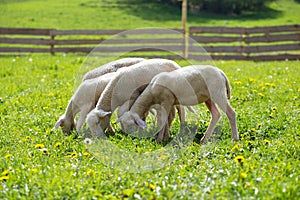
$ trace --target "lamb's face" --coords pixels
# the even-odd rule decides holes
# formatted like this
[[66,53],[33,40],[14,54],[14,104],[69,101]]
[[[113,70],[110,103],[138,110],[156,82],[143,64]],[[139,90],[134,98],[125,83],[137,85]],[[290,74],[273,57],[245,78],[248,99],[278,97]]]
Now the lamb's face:
[[73,123],[71,122],[69,122],[65,121],[63,125],[61,125],[62,130],[65,135],[70,135],[72,131],[73,130],[74,130],[76,126],[74,121]]
[[56,123],[53,129],[58,129],[56,128],[61,127],[64,134],[66,135],[70,135],[72,130],[75,129],[76,126],[74,120],[73,121],[73,122],[66,119],[65,116],[66,115],[62,115],[58,121]]
[[146,126],[145,122],[142,120],[140,118],[137,114],[133,113],[132,114],[129,110],[128,112],[126,112],[120,117],[118,121],[121,123],[122,129],[124,131],[128,133],[131,133],[137,131],[141,126],[141,128],[145,128]]
[[130,133],[130,132],[132,129],[137,128],[137,124],[136,126],[135,120],[133,116],[130,112],[125,112],[120,118],[118,121],[121,123],[122,130],[125,132]]
[[97,110],[94,109],[88,114],[87,119],[87,123],[93,136],[95,137],[99,137],[104,135],[104,130],[108,127],[110,116],[108,112],[105,115]]

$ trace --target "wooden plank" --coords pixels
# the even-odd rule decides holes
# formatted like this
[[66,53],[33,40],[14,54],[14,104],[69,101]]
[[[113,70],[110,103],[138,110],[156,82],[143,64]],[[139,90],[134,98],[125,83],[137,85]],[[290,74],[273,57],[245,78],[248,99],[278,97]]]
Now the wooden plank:
[[209,56],[205,55],[201,55],[191,54],[187,57],[190,59],[201,60],[211,60],[209,59],[218,60],[251,60],[262,61],[287,60],[300,60],[300,54],[287,54],[269,55],[260,55],[254,56],[236,55],[211,55]]
[[0,34],[21,35],[50,35],[50,33],[51,29],[40,29],[24,28],[0,28]]
[[238,37],[234,37],[218,36],[191,36],[189,42],[190,44],[193,43],[197,42],[206,44],[211,43],[222,43],[235,42],[239,42],[243,40],[243,38],[239,36]]
[[189,49],[190,52],[203,52],[203,50],[213,53],[259,53],[268,52],[285,51],[296,50],[300,50],[300,43],[298,44],[280,44],[276,45],[258,46],[190,46]]
[[253,27],[249,28],[245,27],[222,27],[218,26],[210,27],[207,26],[191,27],[189,29],[190,34],[209,33],[236,34],[242,34],[261,33],[266,33],[281,32],[285,32],[300,31],[300,25],[298,24],[294,25],[275,26],[263,27]]
[[0,52],[25,52],[40,53],[50,53],[50,49],[48,48],[32,48],[16,47],[0,47]]
[[50,35],[58,36],[61,35],[61,36],[66,35],[112,35],[117,34],[126,30],[51,30],[50,33]]
[[258,53],[269,52],[286,51],[296,50],[300,50],[300,43],[296,44],[280,44],[276,45],[258,46],[245,46],[243,49],[244,52],[247,53]]
[[103,35],[128,34],[134,34],[132,35],[141,34],[180,34],[184,31],[181,29],[136,29],[132,30],[51,30],[49,34],[57,36],[62,35]]
[[296,55],[298,54],[278,54],[276,55],[266,55],[250,56],[251,60],[263,61],[267,61],[282,60],[300,60],[300,54]]
[[54,52],[77,52],[75,51],[84,52],[88,52],[92,50],[96,52],[134,52],[132,51],[139,52],[154,52],[173,51],[182,51],[182,47],[180,46],[157,46],[153,47],[147,46],[133,46],[107,47],[100,46],[95,48],[89,47],[62,47],[54,48]]
[[[58,45],[78,45],[97,44],[107,45],[110,44],[140,44],[144,45],[157,44],[172,44],[176,43],[180,44],[182,43],[182,39],[112,39],[108,40],[98,39],[88,39],[74,40],[70,39],[72,40],[49,40],[49,44]],[[43,43],[46,43],[46,41],[43,41]],[[0,37],[0,41],[1,43],[1,39]]]
[[162,38],[158,39],[112,39],[106,40],[102,43],[105,44],[176,44],[174,43],[182,44],[183,42],[182,38],[178,39],[176,38],[172,39],[166,38]]
[[32,38],[0,38],[0,43],[11,44],[26,44],[43,45],[49,45],[53,43],[54,43],[54,41],[50,39],[36,38],[38,39]]
[[243,51],[243,47],[237,46],[189,46],[189,51],[192,52],[202,52],[206,51],[212,53],[242,53]]
[[261,36],[257,36],[247,37],[244,39],[246,43],[250,43],[265,42],[272,42],[289,41],[300,41],[300,33],[295,33],[293,34],[274,35],[269,35],[269,34]]

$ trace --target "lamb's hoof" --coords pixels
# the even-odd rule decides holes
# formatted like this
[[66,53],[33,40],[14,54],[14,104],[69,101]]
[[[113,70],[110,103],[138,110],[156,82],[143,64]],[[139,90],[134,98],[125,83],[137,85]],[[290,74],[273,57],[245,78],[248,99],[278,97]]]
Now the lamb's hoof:
[[235,143],[239,141],[239,139],[237,138],[233,138],[232,141],[232,143]]
[[207,141],[205,137],[202,137],[200,141],[201,146],[202,145],[204,145],[208,142]]

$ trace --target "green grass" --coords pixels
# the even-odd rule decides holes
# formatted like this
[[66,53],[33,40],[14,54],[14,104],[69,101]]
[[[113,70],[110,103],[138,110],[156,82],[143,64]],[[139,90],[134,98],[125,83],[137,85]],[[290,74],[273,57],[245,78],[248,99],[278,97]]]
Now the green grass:
[[[230,79],[232,88],[232,98],[230,102],[237,113],[237,120],[241,140],[236,144],[231,143],[230,128],[224,116],[218,124],[218,130],[211,142],[204,146],[193,143],[179,156],[161,169],[139,173],[130,173],[123,168],[129,166],[132,158],[117,160],[120,166],[113,170],[108,161],[121,158],[108,151],[107,154],[99,154],[84,144],[81,138],[74,133],[66,138],[59,129],[55,131],[50,130],[63,112],[78,83],[77,75],[83,73],[84,55],[74,54],[59,55],[54,56],[42,54],[29,54],[21,56],[5,55],[0,58],[0,199],[140,199],[299,199],[300,194],[299,178],[300,152],[299,132],[300,96],[300,61],[264,62],[238,61],[218,61],[214,64],[222,69]],[[165,5],[132,1],[119,0],[120,4],[113,0],[99,1],[1,0],[0,13],[0,27],[18,27],[72,29],[127,29],[149,27],[179,28],[181,24],[180,10]],[[256,26],[294,24],[299,22],[299,1],[287,0],[278,0],[265,9],[256,13],[247,13],[240,16],[223,16],[204,13],[197,15],[189,14],[188,25],[199,25]],[[149,139],[137,139],[118,132],[115,136],[110,136],[110,141],[124,151],[140,155],[147,154],[158,155],[156,163],[160,164],[167,146],[163,147]],[[202,104],[198,125],[199,129],[196,138],[201,137],[206,128],[210,117]],[[177,120],[173,125],[173,133],[177,130],[179,125]],[[133,2],[130,6],[125,2]],[[182,66],[187,63],[181,61]]]
[[[83,141],[74,134],[67,137],[62,134],[61,130],[51,131],[54,124],[63,112],[74,89],[75,78],[85,58],[70,54],[65,56],[31,55],[19,57],[7,56],[1,58],[0,85],[0,175],[0,199],[90,199],[94,198],[107,199],[135,198],[150,199],[238,199],[297,199],[300,195],[299,178],[300,174],[299,167],[300,163],[299,120],[300,105],[299,61],[273,62],[219,61],[214,63],[228,75],[232,86],[232,97],[231,104],[238,114],[237,120],[241,139],[236,145],[231,143],[230,131],[227,120],[223,117],[219,125],[223,129],[216,139],[204,146],[193,143],[176,159],[162,169],[141,173],[129,173],[124,170],[114,170],[99,160],[104,159],[104,155],[89,151]],[[111,141],[125,151],[136,152],[149,152],[163,147],[150,140],[139,140],[120,133],[110,137]],[[206,128],[209,117],[205,111],[200,120],[203,127],[200,132]],[[234,162],[240,155],[243,162]],[[112,154],[106,159],[114,158]]]
[[[123,0],[112,0],[86,1],[76,0],[70,1],[64,0],[60,1],[46,0],[1,0],[0,13],[0,27],[20,27],[43,28],[70,29],[130,29],[146,27],[181,28],[181,10],[177,8],[168,5],[155,3],[150,3],[146,1],[134,0],[127,1]],[[187,26],[200,26],[198,25],[213,26],[217,25],[224,26],[257,26],[274,25],[295,24],[299,23],[300,16],[299,12],[300,6],[299,2],[292,0],[277,0],[264,9],[253,13],[245,13],[239,16],[226,16],[206,13],[194,14],[189,13]]]

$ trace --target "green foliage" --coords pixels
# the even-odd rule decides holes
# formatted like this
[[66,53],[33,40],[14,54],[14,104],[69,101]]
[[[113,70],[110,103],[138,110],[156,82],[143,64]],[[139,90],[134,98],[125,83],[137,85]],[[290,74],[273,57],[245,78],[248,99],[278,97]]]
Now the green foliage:
[[[221,61],[214,63],[228,75],[232,89],[231,105],[236,110],[241,141],[232,145],[230,130],[227,119],[223,117],[219,125],[221,131],[214,135],[216,139],[203,146],[193,143],[177,158],[170,164],[159,170],[142,173],[130,173],[113,169],[97,158],[106,156],[94,154],[87,149],[81,138],[74,133],[70,136],[64,136],[61,130],[51,131],[54,124],[64,110],[74,90],[75,78],[85,58],[74,54],[67,54],[66,56],[58,55],[54,56],[46,55],[9,56],[1,57],[0,86],[0,199],[135,199],[238,199],[297,199],[299,195],[300,135],[299,116],[300,112],[299,61],[268,62],[234,61]],[[110,136],[110,140],[124,150],[146,153],[163,147],[150,140],[139,140],[118,132],[115,136]],[[203,106],[203,113],[199,119],[200,135],[205,129],[209,116]],[[180,125],[176,121],[174,127]]]
[[248,11],[255,12],[261,10],[268,2],[275,1],[273,0],[242,0],[244,1],[238,0],[188,0],[190,9],[196,11],[194,12],[201,11],[199,12],[204,11],[211,12],[219,14],[240,14],[243,12]]

